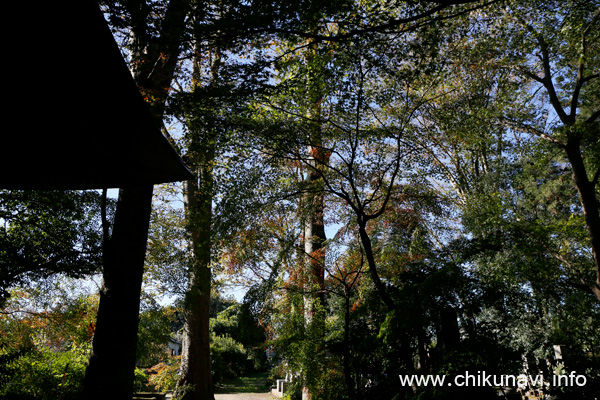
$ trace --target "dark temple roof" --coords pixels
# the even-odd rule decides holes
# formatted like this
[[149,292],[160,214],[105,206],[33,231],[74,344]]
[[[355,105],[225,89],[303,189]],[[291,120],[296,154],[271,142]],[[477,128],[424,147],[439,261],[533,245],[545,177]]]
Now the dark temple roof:
[[3,74],[4,120],[1,126],[0,189],[86,189],[169,182],[191,179],[192,175],[158,128],[140,94],[95,0],[14,2],[3,11],[4,19]]

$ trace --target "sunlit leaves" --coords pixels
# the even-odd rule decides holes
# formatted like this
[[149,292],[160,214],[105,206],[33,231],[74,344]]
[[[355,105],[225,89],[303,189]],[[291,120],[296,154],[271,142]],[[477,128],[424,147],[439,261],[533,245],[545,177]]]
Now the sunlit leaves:
[[146,263],[146,272],[144,277],[146,290],[152,293],[159,298],[177,297],[183,295],[186,287],[187,279],[186,275],[188,258],[188,237],[184,226],[183,203],[179,185],[166,185],[156,189],[152,213],[147,248]]

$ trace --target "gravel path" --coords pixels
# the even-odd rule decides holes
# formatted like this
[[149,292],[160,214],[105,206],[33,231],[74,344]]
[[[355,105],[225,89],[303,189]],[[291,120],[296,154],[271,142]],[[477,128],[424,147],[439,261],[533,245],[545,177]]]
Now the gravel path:
[[215,400],[271,400],[276,398],[270,393],[238,393],[234,394],[215,394]]

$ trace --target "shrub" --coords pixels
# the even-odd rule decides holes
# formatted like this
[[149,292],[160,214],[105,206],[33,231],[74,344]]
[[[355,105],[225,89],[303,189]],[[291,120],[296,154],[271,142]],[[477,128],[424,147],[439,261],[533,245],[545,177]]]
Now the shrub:
[[144,391],[149,388],[148,387],[149,383],[149,378],[145,371],[137,367],[134,371],[134,392],[140,392]]
[[248,354],[249,360],[251,364],[250,366],[253,371],[267,371],[269,368],[269,362],[265,351],[263,347],[259,346],[260,347],[255,347],[247,350]]
[[179,379],[179,375],[178,374],[180,366],[181,356],[174,357],[175,361],[171,363],[160,363],[148,369],[149,377],[149,384],[154,387],[155,390],[163,392],[174,390],[176,389]]
[[35,350],[31,349],[7,362],[4,366],[6,380],[0,389],[0,399],[27,399],[54,400],[59,399],[63,400],[76,399],[84,376],[87,363],[86,352],[82,349],[74,349],[59,352],[48,349]]
[[211,345],[211,353],[213,380],[213,384],[219,384],[224,379],[236,378],[245,374],[248,370],[248,357],[246,351],[242,345],[229,336],[214,336]]

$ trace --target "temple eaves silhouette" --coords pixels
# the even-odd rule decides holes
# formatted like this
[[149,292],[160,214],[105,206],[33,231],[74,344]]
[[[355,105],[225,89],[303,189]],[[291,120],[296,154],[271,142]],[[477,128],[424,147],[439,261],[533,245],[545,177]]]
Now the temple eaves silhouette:
[[112,188],[186,180],[193,177],[178,155],[157,126],[132,77],[96,1],[92,0],[58,1],[14,2],[4,10],[5,46],[3,56],[5,89],[4,116],[0,156],[0,189],[79,189]]

